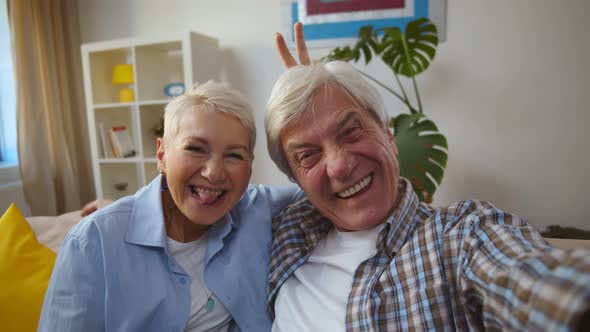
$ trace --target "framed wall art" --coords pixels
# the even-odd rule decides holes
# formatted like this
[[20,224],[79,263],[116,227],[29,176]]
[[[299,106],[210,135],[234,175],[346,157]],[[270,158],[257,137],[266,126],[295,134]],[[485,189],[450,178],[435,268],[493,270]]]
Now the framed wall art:
[[283,33],[291,47],[293,39],[292,27],[295,22],[300,21],[304,24],[304,31],[308,47],[333,47],[347,45],[356,39],[360,27],[367,25],[372,25],[376,28],[391,26],[397,26],[403,29],[408,22],[418,18],[425,17],[433,21],[437,27],[440,41],[444,41],[446,34],[446,0],[313,0],[283,0],[284,11],[285,15]]

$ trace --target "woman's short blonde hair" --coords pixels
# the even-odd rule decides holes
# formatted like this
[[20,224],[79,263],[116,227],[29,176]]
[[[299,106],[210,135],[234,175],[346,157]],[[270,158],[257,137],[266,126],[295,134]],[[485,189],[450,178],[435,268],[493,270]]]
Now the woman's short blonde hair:
[[340,87],[354,99],[359,105],[368,110],[385,129],[387,125],[388,118],[378,91],[366,81],[352,65],[339,61],[324,63],[319,63],[309,66],[294,66],[281,75],[274,86],[267,104],[265,119],[265,126],[268,151],[271,158],[282,172],[286,174],[292,181],[294,178],[289,166],[287,157],[282,147],[280,137],[282,130],[296,122],[299,118],[311,105],[314,96],[319,87],[329,84],[333,84]]
[[164,142],[169,141],[178,133],[179,125],[186,113],[191,112],[220,112],[237,118],[248,131],[250,135],[250,141],[249,143],[250,153],[253,153],[256,140],[256,131],[252,108],[243,95],[238,91],[234,89],[227,83],[221,83],[209,81],[203,84],[196,84],[188,91],[170,101],[165,107],[164,122]]

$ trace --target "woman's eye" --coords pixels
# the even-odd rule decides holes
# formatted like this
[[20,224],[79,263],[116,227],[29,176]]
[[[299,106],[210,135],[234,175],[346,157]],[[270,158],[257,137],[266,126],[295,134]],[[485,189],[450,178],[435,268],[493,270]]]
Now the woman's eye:
[[245,160],[245,157],[243,155],[236,153],[229,153],[231,154],[226,155],[230,158],[238,160]]
[[200,153],[204,153],[205,151],[205,149],[201,147],[197,146],[188,146],[187,149],[188,150],[192,152]]

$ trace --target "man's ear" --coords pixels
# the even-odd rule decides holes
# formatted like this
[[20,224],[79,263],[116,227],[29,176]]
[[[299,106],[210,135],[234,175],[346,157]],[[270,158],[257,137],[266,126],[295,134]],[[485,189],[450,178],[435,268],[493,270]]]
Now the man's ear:
[[391,127],[387,127],[386,132],[387,132],[387,136],[390,142],[393,146],[393,149],[396,157],[398,157],[398,151],[397,147],[395,143],[395,138]]
[[163,138],[158,137],[156,142],[157,150],[157,157],[159,169],[165,172],[165,161],[164,157],[165,153],[164,144]]

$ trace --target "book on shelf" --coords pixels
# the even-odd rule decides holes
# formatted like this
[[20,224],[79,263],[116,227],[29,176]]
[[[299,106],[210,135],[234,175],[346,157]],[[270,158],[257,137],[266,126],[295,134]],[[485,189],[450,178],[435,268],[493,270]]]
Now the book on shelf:
[[100,149],[101,157],[104,158],[113,158],[115,157],[110,137],[104,123],[100,123],[98,127],[98,131],[100,140]]
[[110,128],[109,133],[110,140],[113,148],[112,150],[115,158],[124,158],[131,157],[136,155],[136,151],[128,130],[126,126],[122,125],[123,126],[114,126]]

